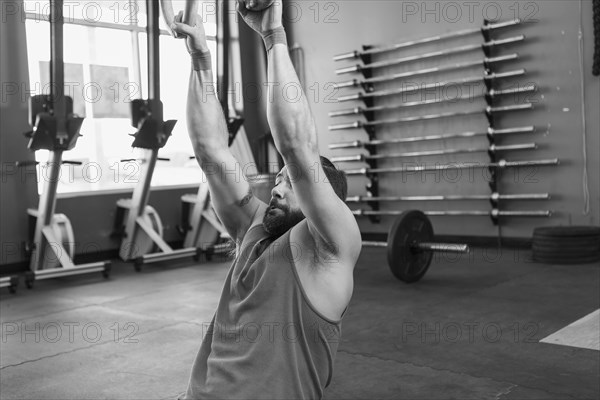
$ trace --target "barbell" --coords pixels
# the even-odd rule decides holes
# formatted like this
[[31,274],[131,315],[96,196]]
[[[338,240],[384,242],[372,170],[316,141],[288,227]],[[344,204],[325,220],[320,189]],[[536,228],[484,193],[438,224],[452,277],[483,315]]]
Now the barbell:
[[402,212],[392,225],[388,234],[387,242],[367,241],[362,241],[363,247],[374,247],[387,248],[387,259],[389,267],[394,276],[405,283],[412,283],[421,279],[427,271],[431,263],[434,252],[469,253],[469,246],[465,244],[434,243],[434,233],[432,225],[429,219],[423,212],[416,210]]
[[334,163],[341,162],[361,162],[377,160],[430,156],[448,155],[453,154],[467,153],[488,152],[492,154],[507,151],[532,150],[537,149],[537,143],[520,143],[522,144],[506,145],[497,145],[493,144],[486,147],[470,147],[462,148],[440,149],[412,152],[373,154],[360,154],[345,156],[331,157],[330,161]]
[[351,95],[341,96],[337,98],[337,102],[343,102],[373,98],[403,95],[420,91],[427,91],[433,89],[444,89],[448,87],[456,87],[462,85],[468,85],[481,82],[492,82],[499,79],[513,78],[525,75],[526,69],[519,69],[500,73],[485,73],[484,76],[472,76],[461,79],[435,82],[427,84],[423,84],[416,86],[412,84],[396,89],[391,89],[367,92],[366,93],[360,92]]
[[382,146],[390,144],[406,143],[410,143],[426,141],[442,140],[458,138],[471,138],[481,136],[498,137],[511,134],[535,133],[535,126],[525,126],[523,127],[516,127],[500,129],[496,129],[489,127],[487,129],[477,132],[465,132],[441,134],[428,134],[420,136],[407,137],[387,139],[376,139],[365,141],[355,140],[329,144],[329,149],[337,149],[362,148],[372,146]]
[[355,79],[343,82],[335,83],[334,88],[338,89],[356,87],[362,86],[363,88],[372,85],[412,77],[455,70],[466,69],[471,67],[480,66],[487,68],[492,64],[509,61],[513,61],[519,58],[518,52],[505,55],[493,57],[485,57],[482,59],[472,60],[464,62],[454,63],[424,68],[416,70],[406,71],[389,75],[372,77],[361,80]]
[[360,175],[369,175],[391,173],[402,173],[428,171],[439,171],[457,169],[482,168],[495,169],[515,168],[520,167],[549,166],[559,165],[560,161],[557,159],[532,160],[528,161],[514,161],[500,160],[496,162],[482,163],[464,163],[427,165],[420,165],[379,168],[364,168],[348,170],[343,170],[347,176]]
[[346,203],[390,202],[413,201],[445,201],[468,200],[485,200],[495,202],[500,201],[519,200],[517,201],[530,200],[546,200],[550,199],[550,193],[524,194],[501,194],[496,192],[491,194],[478,194],[456,195],[434,195],[400,196],[350,196],[346,198]]
[[[489,211],[483,210],[457,210],[435,211],[426,211],[425,214],[431,216],[486,216],[495,219],[502,217],[552,217],[552,210],[529,210],[525,211],[517,210],[500,210],[495,208]],[[403,215],[406,211],[398,210],[370,210],[356,209],[351,212],[356,216],[396,216]]]
[[[446,112],[412,116],[402,118],[382,120],[372,121],[357,121],[349,123],[328,126],[330,131],[339,130],[365,128],[370,128],[382,125],[386,125],[407,123],[445,118],[466,116],[483,114],[490,119],[494,114],[517,111],[529,110],[533,109],[533,103],[520,104],[494,107],[488,106],[483,109],[478,109],[462,111]],[[355,108],[355,114],[364,114],[360,108]],[[332,115],[330,112],[330,117],[335,117],[340,115]]]
[[[329,113],[329,117],[351,115],[361,113],[370,113],[382,111],[393,111],[403,109],[407,107],[411,107],[420,106],[450,102],[455,102],[458,100],[467,100],[471,101],[475,98],[483,97],[492,100],[503,96],[523,94],[537,91],[537,87],[533,84],[529,84],[522,87],[511,88],[500,90],[492,89],[480,92],[476,92],[465,97],[447,98],[443,97],[426,100],[405,102],[398,104],[393,104],[367,107],[363,108],[356,108],[338,110]],[[392,96],[399,94],[401,89],[396,90],[389,90],[378,92],[378,95]],[[359,93],[357,100],[365,100],[366,97]]]
[[524,41],[526,37],[523,35],[519,35],[517,36],[499,40],[491,40],[481,44],[472,44],[446,49],[410,56],[390,60],[375,62],[363,65],[357,65],[341,68],[336,70],[335,73],[339,75],[356,72],[363,72],[363,71],[395,66],[410,62],[426,60],[427,59],[443,57],[447,56],[471,51],[481,49],[487,50],[492,48]]
[[370,48],[360,51],[354,51],[338,55],[334,57],[334,61],[340,61],[348,59],[353,59],[397,50],[410,47],[417,45],[434,42],[447,39],[451,39],[478,33],[485,33],[502,28],[510,27],[521,24],[522,20],[518,19],[495,23],[490,23],[478,28],[472,28],[460,30],[430,37],[417,39],[400,43],[384,46],[369,46]]
[[[363,247],[387,248],[387,257],[388,265],[394,276],[405,283],[411,283],[420,280],[425,274],[431,263],[434,252],[453,253],[469,253],[470,249],[467,244],[440,243],[434,241],[434,233],[432,225],[428,217],[422,211],[413,210],[409,211],[403,211],[393,223],[388,233],[387,242],[379,241],[362,241]],[[232,249],[230,243],[212,245],[203,251],[209,261],[213,254],[226,253]]]

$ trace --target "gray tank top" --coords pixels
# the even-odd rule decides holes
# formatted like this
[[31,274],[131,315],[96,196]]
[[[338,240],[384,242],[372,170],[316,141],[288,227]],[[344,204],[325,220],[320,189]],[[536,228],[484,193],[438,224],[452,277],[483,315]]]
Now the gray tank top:
[[341,334],[341,321],[333,321],[323,316],[312,306],[303,289],[294,264],[295,259],[302,256],[299,247],[290,243],[290,230],[267,246],[268,235],[261,224],[250,229],[244,237],[240,250],[228,273],[216,312],[206,332],[192,369],[189,385],[184,399],[320,399],[332,379],[334,360]]

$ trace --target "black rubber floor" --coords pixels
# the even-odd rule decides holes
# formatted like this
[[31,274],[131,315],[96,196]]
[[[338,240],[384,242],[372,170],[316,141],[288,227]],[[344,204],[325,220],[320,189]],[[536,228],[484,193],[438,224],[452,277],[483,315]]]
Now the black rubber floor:
[[[474,249],[471,255],[435,256],[427,275],[418,283],[408,285],[394,279],[386,264],[385,250],[366,248],[355,271],[355,292],[343,324],[343,336],[337,356],[335,376],[325,395],[329,399],[595,399],[600,397],[600,351],[538,343],[543,338],[599,308],[600,268],[598,264],[560,266],[532,263],[530,252],[521,250]],[[151,265],[136,275],[131,265],[115,263],[111,280],[105,282],[98,276],[83,276],[36,282],[35,288],[29,292],[21,286],[14,297],[5,290],[0,294],[2,333],[0,357],[0,398],[5,399],[144,399],[171,398],[185,389],[191,365],[203,334],[213,314],[228,264],[214,262],[207,264]]]

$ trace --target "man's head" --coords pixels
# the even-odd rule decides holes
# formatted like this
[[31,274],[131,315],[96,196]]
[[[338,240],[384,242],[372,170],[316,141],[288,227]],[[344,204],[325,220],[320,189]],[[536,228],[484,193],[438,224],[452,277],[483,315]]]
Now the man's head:
[[[276,177],[275,185],[271,193],[271,200],[263,218],[263,226],[266,231],[273,236],[280,236],[299,222],[303,220],[305,217],[300,208],[295,194],[292,187],[287,166],[285,166]],[[347,180],[343,171],[338,170],[332,162],[325,157],[321,156],[320,160],[326,179],[319,177],[316,172],[313,177],[320,182],[329,182],[337,195],[344,202],[347,195]]]

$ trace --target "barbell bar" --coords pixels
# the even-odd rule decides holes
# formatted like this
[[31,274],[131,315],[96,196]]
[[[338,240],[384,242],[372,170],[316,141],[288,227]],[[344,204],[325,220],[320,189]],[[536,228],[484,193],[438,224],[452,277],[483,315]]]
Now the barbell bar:
[[533,150],[537,149],[537,143],[522,143],[524,144],[504,145],[497,145],[493,144],[485,148],[478,147],[454,149],[443,149],[422,151],[398,153],[380,154],[360,154],[348,156],[343,156],[333,157],[329,160],[333,162],[363,162],[373,160],[416,157],[425,156],[434,156],[454,154],[467,153],[486,152],[495,153],[505,151]]
[[496,113],[529,110],[533,109],[533,103],[527,103],[525,104],[521,104],[497,107],[488,106],[483,110],[478,109],[476,110],[440,113],[415,116],[392,119],[372,121],[360,121],[360,120],[349,123],[331,125],[327,128],[331,131],[375,127],[383,125],[388,125],[405,123],[437,119],[455,117],[469,116],[483,113],[488,117],[489,117]]
[[404,42],[387,46],[374,47],[361,51],[354,51],[337,55],[333,57],[333,61],[340,61],[350,59],[355,59],[364,56],[366,56],[389,52],[422,44],[430,43],[443,40],[476,34],[477,33],[488,32],[502,28],[514,26],[521,23],[521,19],[516,19],[507,21],[487,24],[480,27],[460,30],[443,34]]
[[350,95],[342,96],[337,98],[337,102],[343,102],[373,98],[384,97],[409,93],[425,90],[444,88],[451,85],[462,85],[480,82],[493,81],[497,79],[502,79],[522,76],[526,74],[526,69],[520,69],[501,73],[490,73],[483,76],[476,76],[455,80],[435,82],[418,86],[408,86],[403,88],[377,91],[367,92],[365,93],[361,92]]
[[499,160],[498,162],[488,163],[464,163],[448,164],[429,166],[416,166],[412,168],[400,167],[372,168],[363,168],[343,171],[349,176],[356,175],[367,175],[389,173],[396,173],[413,172],[446,170],[453,169],[484,168],[493,168],[497,169],[532,166],[544,166],[559,165],[559,159],[546,159],[544,160],[520,161],[513,161]]
[[413,201],[445,201],[468,200],[508,201],[511,200],[546,200],[550,199],[550,195],[547,193],[531,194],[509,194],[491,193],[493,194],[471,195],[435,195],[413,196],[351,196],[346,198],[346,203],[390,202]]
[[423,141],[442,140],[457,138],[471,138],[481,136],[501,136],[511,134],[532,133],[536,130],[534,126],[525,126],[523,127],[518,127],[501,129],[497,129],[489,127],[486,131],[472,132],[470,131],[466,132],[443,134],[433,134],[421,136],[389,139],[378,139],[366,141],[362,141],[358,140],[352,141],[333,143],[328,145],[329,149],[338,149],[361,148],[372,146],[376,146],[403,143],[410,143]]
[[460,46],[448,49],[435,51],[412,56],[408,56],[392,60],[380,61],[362,65],[356,65],[335,70],[335,74],[339,75],[376,69],[395,66],[410,62],[426,60],[427,59],[446,56],[482,49],[486,50],[494,47],[521,42],[525,40],[525,34],[498,40],[491,40],[482,44],[472,44]]
[[334,84],[334,88],[338,89],[363,86],[386,82],[417,76],[454,70],[463,69],[476,66],[481,66],[485,67],[496,63],[517,60],[519,57],[518,53],[513,53],[511,54],[494,57],[486,57],[482,59],[475,60],[459,63],[449,64],[437,67],[433,67],[399,73],[378,77],[374,77],[361,80],[355,79],[348,81],[336,83]]
[[462,253],[469,253],[469,246],[465,244],[440,243],[434,242],[434,233],[432,225],[427,216],[421,211],[414,210],[401,212],[390,228],[386,242],[366,241],[361,242],[364,247],[371,247],[386,248],[388,265],[395,277],[407,283],[416,282],[424,276],[431,263],[434,252]]
[[[420,250],[431,251],[443,251],[463,253],[467,252],[468,245],[464,244],[453,244],[431,243],[419,243],[411,245],[411,248]],[[388,247],[388,243],[384,242],[370,241],[362,241],[362,245],[365,247]]]
[[[428,105],[456,101],[456,98],[438,98],[440,99],[435,99],[420,101],[406,102],[399,104],[381,106],[377,106],[362,108],[362,112],[374,112],[395,110],[410,107]],[[526,86],[500,90],[492,89],[485,92],[475,93],[469,98],[473,99],[473,98],[486,96],[492,99],[501,96],[512,95],[531,92],[535,92],[537,90],[535,84],[527,85]],[[355,109],[348,109],[344,110],[338,110],[336,116],[344,115],[350,115],[355,113]],[[390,95],[395,93],[389,93]]]
[[[424,214],[431,216],[490,216],[494,218],[501,217],[549,217],[552,215],[552,211],[548,210],[514,211],[493,209],[490,211],[480,210],[434,211],[425,211]],[[396,216],[401,215],[406,211],[396,210],[388,210],[384,211],[380,210],[366,210],[358,209],[351,212],[356,216]]]

